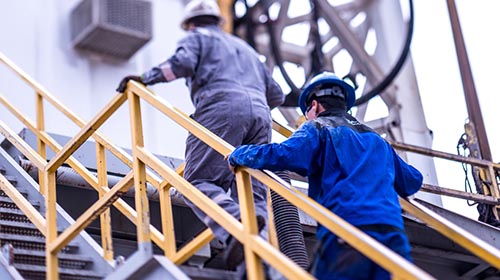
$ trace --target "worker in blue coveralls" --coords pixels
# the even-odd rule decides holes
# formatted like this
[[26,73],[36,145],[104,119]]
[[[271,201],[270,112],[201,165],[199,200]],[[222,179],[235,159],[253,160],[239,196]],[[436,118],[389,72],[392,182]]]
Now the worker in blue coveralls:
[[[398,194],[404,198],[415,193],[421,188],[423,177],[418,170],[404,162],[395,152],[388,142],[371,129],[358,121],[347,112],[354,105],[355,97],[354,88],[331,72],[324,72],[315,76],[299,96],[299,107],[308,120],[291,137],[283,142],[261,145],[241,145],[228,156],[230,167],[245,166],[256,169],[281,170],[290,170],[308,178],[309,186],[308,195],[325,207],[405,258],[411,262],[409,242],[405,234],[401,207],[398,201]],[[322,225],[318,225],[316,238],[320,241],[319,252],[315,256],[313,268],[314,275],[319,279],[390,279],[390,274],[382,268],[337,237]]]
[[[259,59],[259,55],[244,41],[223,31],[220,26],[223,21],[217,3],[212,0],[193,0],[186,5],[181,27],[187,31],[187,36],[180,40],[174,54],[164,62],[139,76],[127,76],[121,81],[117,91],[124,92],[128,81],[132,80],[148,85],[164,82],[169,82],[179,78],[185,78],[195,110],[191,117],[208,129],[232,145],[269,143],[271,139],[272,126],[270,110],[282,104],[284,100],[284,95],[280,87],[273,79],[265,64]],[[230,171],[223,156],[190,133],[186,141],[184,178],[236,218],[240,220],[240,214],[234,174]],[[209,226],[216,237],[227,245],[224,257],[230,270],[237,267],[244,259],[244,253],[240,243],[202,211],[186,200],[199,219]],[[264,229],[267,216],[267,187],[261,183],[254,180],[253,189],[258,224],[260,229]]]

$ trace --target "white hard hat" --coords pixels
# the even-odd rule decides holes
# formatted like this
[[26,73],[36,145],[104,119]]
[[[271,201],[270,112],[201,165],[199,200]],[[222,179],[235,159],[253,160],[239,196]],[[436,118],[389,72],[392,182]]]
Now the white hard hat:
[[181,25],[182,29],[186,30],[188,29],[187,22],[191,19],[198,16],[213,16],[219,19],[219,23],[222,22],[222,18],[218,4],[213,0],[191,0],[186,6],[184,10],[184,16],[182,20]]

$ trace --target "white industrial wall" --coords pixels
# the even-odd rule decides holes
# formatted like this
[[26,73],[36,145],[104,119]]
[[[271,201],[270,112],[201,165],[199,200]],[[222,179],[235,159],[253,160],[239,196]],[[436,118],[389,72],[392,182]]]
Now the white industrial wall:
[[[182,0],[151,0],[153,8],[153,39],[133,56],[129,61],[119,64],[111,64],[84,56],[72,48],[70,40],[70,11],[81,1],[77,0],[0,0],[0,51],[35,79],[64,104],[85,120],[89,120],[107,104],[116,94],[115,90],[122,77],[129,74],[139,74],[162,61],[174,52],[177,40],[185,33],[179,25],[182,13],[183,5]],[[143,112],[146,146],[153,152],[178,158],[184,158],[184,143],[187,133],[165,117],[146,107]],[[0,93],[35,120],[35,96],[32,90],[22,84],[18,78],[0,64]],[[173,105],[190,114],[193,109],[189,98],[189,94],[182,78],[171,83],[154,85],[150,88]],[[109,120],[102,129],[103,133],[119,146],[130,147],[129,113],[127,103],[119,111],[118,115]],[[79,131],[76,126],[54,110],[52,106],[46,104],[46,128],[48,132],[71,136]],[[14,120],[10,113],[0,107],[0,119],[6,122],[18,132],[25,126]]]

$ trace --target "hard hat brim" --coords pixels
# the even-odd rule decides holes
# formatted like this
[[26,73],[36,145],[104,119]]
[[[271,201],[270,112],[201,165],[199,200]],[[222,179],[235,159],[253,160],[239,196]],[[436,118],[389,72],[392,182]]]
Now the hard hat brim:
[[196,17],[201,16],[212,16],[218,19],[218,25],[223,25],[225,21],[226,20],[222,17],[218,15],[212,14],[214,15],[202,13],[198,15],[194,15],[186,18],[181,22],[181,27],[182,29],[187,31],[188,29],[188,21]]
[[299,97],[299,106],[303,114],[306,115],[307,104],[306,103],[311,93],[312,89],[316,88],[318,85],[326,83],[331,84],[337,85],[343,88],[346,94],[346,110],[349,110],[354,105],[355,99],[355,94],[354,89],[350,85],[343,81],[339,79],[320,79],[313,82],[306,86]]

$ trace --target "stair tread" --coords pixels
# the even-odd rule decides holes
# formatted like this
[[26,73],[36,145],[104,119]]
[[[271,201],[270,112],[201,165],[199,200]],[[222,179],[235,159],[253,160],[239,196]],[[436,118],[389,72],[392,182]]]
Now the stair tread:
[[17,178],[16,176],[8,175],[4,175],[5,178],[10,182],[17,182]]
[[22,215],[24,216],[25,214],[19,209],[12,208],[0,207],[0,213],[5,213],[9,214]]
[[[37,236],[22,235],[12,234],[0,233],[0,239],[17,240],[29,242],[38,243],[45,243],[45,237]],[[75,242],[71,242],[65,246],[72,247],[78,247],[78,244]]]
[[[15,203],[10,197],[6,196],[0,196],[0,201],[9,202]],[[30,201],[29,202],[33,205],[38,205],[41,203]]]
[[[99,278],[104,278],[104,275],[100,274],[97,273],[91,270],[87,270],[83,269],[81,270],[75,269],[59,268],[59,274],[74,275]],[[46,272],[46,268],[45,266],[26,264],[18,264],[14,263],[13,265],[17,270],[22,271],[42,272],[44,273]]]
[[[29,196],[28,195],[28,194],[25,190],[17,188],[16,188],[19,193],[25,197]],[[6,193],[2,190],[0,190],[0,196],[7,197],[8,197]],[[8,179],[8,178],[6,175],[5,177]]]
[[[88,262],[93,262],[92,258],[89,257],[84,255],[74,254],[63,253],[59,253],[58,256],[59,259],[71,260],[85,262],[90,263]],[[45,253],[44,251],[34,250],[30,250],[24,249],[14,248],[14,255],[26,255],[40,257],[45,257]]]
[[195,279],[201,278],[206,279],[237,279],[238,277],[238,273],[234,271],[224,270],[225,269],[206,268],[208,267],[201,268],[190,266],[189,266],[182,265],[178,267],[189,277]]
[[5,226],[16,227],[30,229],[37,229],[37,227],[32,223],[21,222],[5,220],[0,219],[0,227]]
[[[0,219],[0,229],[2,226],[11,227],[15,227],[29,229],[34,229],[38,230],[38,229],[33,223],[29,222],[23,222],[4,220]],[[62,232],[62,230],[60,229],[58,229],[58,233]]]

